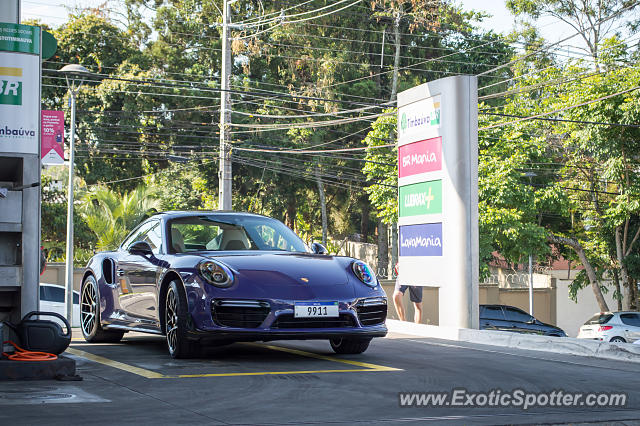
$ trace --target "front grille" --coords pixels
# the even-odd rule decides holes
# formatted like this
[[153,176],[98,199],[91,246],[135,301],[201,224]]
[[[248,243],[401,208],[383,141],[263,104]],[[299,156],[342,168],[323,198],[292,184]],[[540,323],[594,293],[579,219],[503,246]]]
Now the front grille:
[[299,328],[333,328],[354,327],[355,323],[353,317],[347,314],[340,314],[339,317],[333,318],[295,318],[293,314],[281,314],[276,320],[271,327],[272,328],[286,329]]
[[367,326],[381,324],[386,320],[387,312],[387,307],[386,300],[381,298],[369,299],[361,300],[356,306],[358,317],[362,326]]
[[264,321],[270,311],[270,307],[268,302],[248,300],[217,300],[212,303],[212,315],[214,322],[221,326],[240,328],[258,328]]

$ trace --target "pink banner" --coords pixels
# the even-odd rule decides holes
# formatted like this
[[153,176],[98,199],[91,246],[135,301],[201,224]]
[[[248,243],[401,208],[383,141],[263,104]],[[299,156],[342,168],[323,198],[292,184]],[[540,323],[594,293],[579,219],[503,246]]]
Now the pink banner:
[[438,137],[430,139],[424,140],[401,146],[398,153],[398,169],[400,178],[427,172],[438,171],[442,169],[442,137]]
[[43,110],[41,113],[41,124],[42,128],[41,139],[41,150],[42,164],[64,164],[64,153],[63,149],[64,139],[64,115],[63,111],[55,111]]

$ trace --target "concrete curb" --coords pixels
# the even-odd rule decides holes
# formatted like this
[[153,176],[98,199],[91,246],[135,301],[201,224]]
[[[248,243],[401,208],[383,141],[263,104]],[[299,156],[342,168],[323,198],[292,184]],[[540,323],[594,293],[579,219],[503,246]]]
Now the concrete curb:
[[513,348],[517,349],[541,351],[564,354],[640,363],[640,345],[610,343],[597,341],[565,337],[565,338],[486,330],[480,330],[450,327],[443,327],[392,320],[387,320],[386,323],[389,331],[403,334],[408,334],[423,337]]

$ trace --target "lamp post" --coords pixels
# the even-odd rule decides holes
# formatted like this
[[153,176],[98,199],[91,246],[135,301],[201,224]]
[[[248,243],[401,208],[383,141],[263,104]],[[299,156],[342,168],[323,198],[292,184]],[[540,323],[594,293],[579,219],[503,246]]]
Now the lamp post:
[[[529,311],[530,315],[535,316],[533,311],[534,307],[533,292],[533,277],[532,258],[532,254],[529,254],[529,294]],[[522,174],[524,177],[528,177],[530,186],[533,187],[532,182],[532,178],[538,175],[534,172],[526,172]]]
[[73,308],[73,276],[74,268],[73,259],[74,255],[73,238],[73,227],[74,221],[73,217],[74,195],[74,156],[76,109],[76,96],[86,77],[91,74],[86,68],[81,65],[73,64],[68,64],[59,71],[65,75],[66,81],[70,96],[71,110],[71,123],[69,153],[68,159],[69,163],[68,199],[67,220],[66,259],[66,279],[65,284],[66,292],[65,296],[66,306],[66,317],[70,324],[72,324]]

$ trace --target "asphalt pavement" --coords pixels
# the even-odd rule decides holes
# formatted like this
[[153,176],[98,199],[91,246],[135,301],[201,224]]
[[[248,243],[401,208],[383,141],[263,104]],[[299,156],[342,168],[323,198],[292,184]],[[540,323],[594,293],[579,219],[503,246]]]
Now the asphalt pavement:
[[[77,360],[77,369],[83,380],[74,382],[44,381],[0,382],[0,424],[20,425],[119,424],[352,424],[544,424],[612,422],[635,425],[640,416],[640,364],[605,360],[414,337],[397,334],[375,340],[363,355],[335,355],[326,341],[275,342],[250,344],[240,343],[208,350],[202,358],[193,360],[173,360],[168,357],[163,336],[133,335],[129,333],[120,344],[88,344],[75,337],[67,354]],[[470,393],[498,391],[506,393],[518,389],[528,393],[560,391],[567,393],[624,392],[628,398],[624,407],[551,406],[527,408],[510,406],[443,406],[400,407],[399,392],[450,392],[455,389],[465,389]]]

